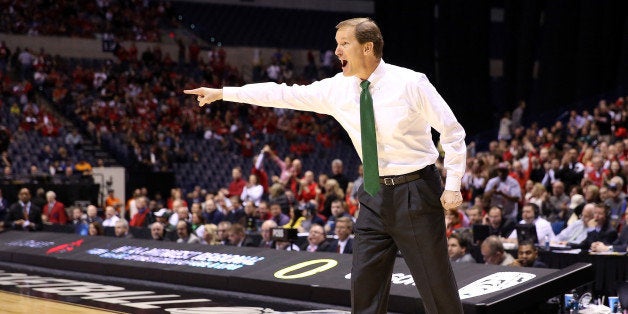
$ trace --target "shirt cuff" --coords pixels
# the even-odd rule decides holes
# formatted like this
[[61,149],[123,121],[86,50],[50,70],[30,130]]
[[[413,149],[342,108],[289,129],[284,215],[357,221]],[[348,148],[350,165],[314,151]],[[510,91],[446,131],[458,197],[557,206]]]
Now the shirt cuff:
[[223,100],[226,101],[238,102],[237,95],[237,88],[239,87],[224,87],[222,88],[223,94]]
[[456,176],[448,176],[446,177],[445,190],[452,191],[460,191],[461,183],[461,178]]

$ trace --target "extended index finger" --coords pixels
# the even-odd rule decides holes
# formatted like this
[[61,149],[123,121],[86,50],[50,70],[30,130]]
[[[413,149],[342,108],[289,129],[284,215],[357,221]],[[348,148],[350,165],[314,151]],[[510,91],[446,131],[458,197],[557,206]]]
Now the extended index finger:
[[186,90],[182,91],[186,94],[202,95],[202,93],[201,88],[195,88],[197,89]]

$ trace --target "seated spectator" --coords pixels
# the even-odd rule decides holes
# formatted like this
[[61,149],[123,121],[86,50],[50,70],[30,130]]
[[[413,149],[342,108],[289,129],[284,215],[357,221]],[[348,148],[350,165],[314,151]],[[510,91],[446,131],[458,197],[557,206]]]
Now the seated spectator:
[[56,200],[56,193],[53,191],[49,191],[45,193],[47,202],[44,208],[43,207],[42,219],[44,223],[57,224],[65,225],[68,221],[68,217],[63,203]]
[[500,206],[492,206],[483,220],[483,224],[488,225],[489,227],[489,235],[495,235],[501,238],[507,238],[512,232],[515,228],[515,222],[509,218],[504,217],[502,209]]
[[273,220],[267,220],[262,223],[260,230],[261,240],[259,246],[260,247],[265,248],[269,248],[274,249],[275,247],[275,241],[272,240],[272,230],[273,228],[277,228],[277,223]]
[[199,243],[201,242],[197,235],[193,232],[192,228],[191,223],[181,220],[177,223],[176,228],[178,239],[175,241],[178,243],[187,243],[185,244]]
[[289,222],[280,227],[294,229],[299,229],[305,218],[303,215],[302,211],[297,208],[295,208],[291,203],[289,213]]
[[299,232],[308,232],[312,225],[317,224],[322,226],[326,225],[323,219],[316,209],[316,204],[313,202],[307,202],[309,203],[300,204],[299,207],[301,209],[302,215],[304,219],[301,224],[298,228]]
[[204,209],[202,215],[206,223],[212,223],[217,225],[218,224],[222,221],[224,220],[224,215],[221,210],[219,210],[214,200],[212,199],[207,199],[204,203]]
[[451,209],[446,211],[445,217],[446,229],[446,236],[449,237],[454,231],[459,229],[463,227],[462,222],[462,216],[463,214],[456,209]]
[[351,219],[351,215],[347,211],[347,205],[343,200],[337,199],[331,202],[331,215],[325,224],[324,228],[327,234],[333,234],[334,232],[336,220],[342,217],[347,217]]
[[117,215],[116,209],[112,206],[106,206],[105,211],[105,218],[102,223],[103,227],[115,227],[116,222],[120,219]]
[[70,207],[70,211],[72,214],[71,224],[75,226],[83,224],[86,224],[86,214],[84,214],[81,208],[76,206],[72,207]]
[[456,233],[454,233],[449,236],[448,241],[448,252],[449,258],[451,262],[470,263],[476,263],[475,259],[471,255],[468,250],[469,246],[469,241],[465,238]]
[[258,214],[257,207],[252,203],[248,203],[244,205],[244,214],[238,220],[233,222],[228,219],[226,220],[232,223],[239,223],[244,226],[247,232],[256,231],[258,230],[259,212]]
[[87,214],[86,221],[88,224],[92,222],[97,222],[101,224],[102,226],[103,220],[102,218],[98,216],[98,210],[96,206],[92,205],[88,205],[87,208],[86,212]]
[[575,244],[580,244],[587,238],[588,228],[593,227],[590,223],[595,223],[594,216],[594,211],[595,205],[591,203],[584,205],[582,210],[580,219],[570,224],[564,229],[554,238],[554,242],[562,245]]
[[137,227],[146,227],[156,221],[153,214],[150,210],[147,205],[148,204],[146,196],[140,196],[137,200],[137,213],[131,218],[130,226]]
[[538,259],[538,250],[534,243],[528,241],[524,241],[518,244],[518,258],[509,266],[535,267],[533,268],[547,268],[547,265],[539,260]]
[[478,206],[474,205],[474,206],[469,207],[465,212],[469,220],[469,224],[470,226],[476,224],[482,224],[482,209]]
[[333,252],[334,248],[332,245],[331,241],[326,239],[326,234],[323,227],[317,224],[311,226],[309,233],[307,238],[308,242],[303,244],[301,248],[299,248],[303,251],[314,252]]
[[153,222],[149,227],[151,232],[151,236],[152,240],[161,241],[163,241],[167,239],[165,236],[165,231],[164,226],[162,223],[158,222]]
[[104,235],[104,229],[101,223],[97,221],[92,221],[94,222],[89,223],[88,230],[88,235],[91,236],[100,236]]
[[[242,220],[246,220],[244,218],[246,215],[240,196],[234,195],[230,199],[232,206],[230,206],[225,214],[223,219],[229,221],[233,223],[240,223],[245,226],[246,230],[250,230],[248,225],[242,222]],[[253,202],[253,207],[257,206]]]
[[116,237],[129,239],[133,238],[133,236],[129,231],[129,225],[127,221],[125,219],[121,218],[116,222],[114,232]]
[[[537,244],[544,243],[545,239],[551,241],[554,239],[555,235],[552,228],[550,223],[546,220],[540,216],[540,210],[537,205],[533,203],[530,203],[523,206],[522,211],[522,220],[518,223],[523,224],[534,224],[536,228],[537,238]],[[508,238],[508,242],[515,243],[517,242],[517,232],[515,229]]]
[[217,232],[218,238],[217,240],[223,245],[229,245],[229,231],[232,225],[233,224],[228,221],[222,221],[216,226],[218,227]]
[[217,232],[218,228],[219,227],[214,224],[205,224],[204,226],[205,230],[202,241],[201,243],[211,245],[219,245],[221,244],[218,237],[218,233]]
[[505,252],[502,242],[499,237],[495,236],[490,236],[484,240],[481,245],[481,253],[486,264],[507,266],[514,262],[514,258],[509,253]]
[[260,244],[252,238],[246,235],[244,227],[241,225],[236,223],[231,226],[228,232],[229,245],[233,246],[242,247],[256,247]]
[[199,211],[196,211],[191,214],[191,219],[192,229],[195,234],[201,239],[202,239],[204,235],[205,229],[204,227],[205,223],[204,219]]
[[282,226],[288,224],[290,221],[290,217],[282,212],[282,209],[280,204],[278,203],[274,203],[274,202],[270,204],[270,213],[271,217],[270,219],[274,220],[277,224],[278,226]]
[[588,249],[596,242],[600,242],[606,245],[611,245],[618,237],[617,231],[610,226],[610,208],[606,205],[602,203],[597,203],[594,208],[594,213],[593,220],[595,223],[594,227],[589,227],[586,239],[579,245],[583,249]]
[[606,244],[600,241],[594,242],[591,245],[590,250],[593,252],[608,252],[610,251],[623,253],[628,252],[628,215],[624,215],[624,223],[621,228],[621,231],[618,238],[609,245]]
[[337,239],[332,242],[332,251],[342,254],[353,254],[353,238],[350,237],[353,232],[353,220],[349,217],[343,216],[338,218],[337,219],[334,228],[334,234]]

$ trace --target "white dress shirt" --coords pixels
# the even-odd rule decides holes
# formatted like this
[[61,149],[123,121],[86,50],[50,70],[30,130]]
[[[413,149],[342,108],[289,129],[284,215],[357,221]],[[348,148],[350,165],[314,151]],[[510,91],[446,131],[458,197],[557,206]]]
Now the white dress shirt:
[[[369,78],[375,116],[379,172],[380,176],[400,175],[418,170],[435,163],[439,154],[432,140],[430,126],[440,132],[440,143],[445,153],[444,166],[447,172],[445,189],[458,192],[466,164],[465,132],[446,103],[429,81],[425,75],[405,68],[387,64],[382,60]],[[336,119],[348,133],[358,154],[362,159],[359,104],[361,90],[359,77],[345,77],[341,72],[334,76],[305,86],[268,83],[251,84],[240,87],[223,87],[223,100],[246,103],[268,107],[285,108],[315,112],[330,115]]]
[[[546,234],[551,242],[556,237],[551,226],[552,225],[548,221],[543,218],[539,217],[534,220],[534,224],[536,228],[538,244],[544,244],[544,241]],[[509,237],[511,239],[517,239],[517,231],[518,230],[514,229]],[[521,220],[518,224],[526,224],[526,220]]]

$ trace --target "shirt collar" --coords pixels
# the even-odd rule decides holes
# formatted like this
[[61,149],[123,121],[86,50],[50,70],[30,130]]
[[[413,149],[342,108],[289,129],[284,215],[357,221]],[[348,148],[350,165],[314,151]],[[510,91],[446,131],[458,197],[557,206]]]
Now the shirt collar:
[[[380,59],[379,63],[375,70],[371,73],[367,80],[370,82],[370,86],[372,86],[378,82],[384,75],[386,71],[385,68],[386,64],[383,59]],[[353,77],[359,86],[362,80],[359,77],[355,76]]]

